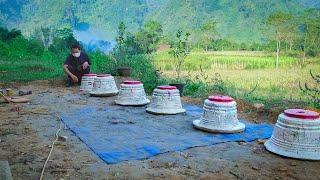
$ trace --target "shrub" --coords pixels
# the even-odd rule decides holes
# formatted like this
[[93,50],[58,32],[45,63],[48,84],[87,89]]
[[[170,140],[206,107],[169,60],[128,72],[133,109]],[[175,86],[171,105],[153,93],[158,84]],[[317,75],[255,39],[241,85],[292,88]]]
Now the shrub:
[[115,59],[111,58],[113,57],[109,55],[105,55],[103,52],[97,51],[88,54],[90,58],[92,64],[91,67],[91,71],[95,73],[107,73],[109,74],[116,75],[116,63]]
[[166,82],[165,80],[160,77],[160,73],[159,72],[154,66],[152,62],[153,60],[149,57],[145,55],[139,54],[141,55],[135,55],[128,57],[126,57],[126,60],[131,68],[132,68],[132,74],[131,72],[132,77],[144,83],[145,88],[148,93],[152,92],[155,87],[161,84],[165,84]]
[[299,81],[299,87],[302,92],[309,97],[312,106],[313,106],[317,108],[320,108],[320,75],[318,74],[313,74],[311,70],[310,71],[310,75],[313,80],[315,81],[314,86],[311,86],[306,83],[305,82],[303,87]]
[[[200,74],[200,75],[196,76],[195,80],[188,80],[186,86],[185,85],[184,95],[186,95],[194,97],[208,97],[206,96],[213,94],[211,93],[226,94],[233,94],[232,89],[233,88],[227,88],[226,84],[225,83],[222,79],[220,74],[216,73],[214,77],[212,79],[208,80],[208,76],[204,75],[206,74],[201,74],[204,72],[200,72]],[[201,79],[197,77],[204,77],[204,79]]]

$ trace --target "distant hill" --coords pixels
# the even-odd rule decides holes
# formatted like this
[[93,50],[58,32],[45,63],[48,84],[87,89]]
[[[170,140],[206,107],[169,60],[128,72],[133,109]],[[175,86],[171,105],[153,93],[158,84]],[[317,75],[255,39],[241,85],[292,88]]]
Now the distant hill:
[[154,20],[159,21],[163,26],[165,35],[171,35],[180,28],[192,32],[208,21],[216,21],[219,34],[223,37],[238,42],[259,42],[263,41],[263,36],[261,30],[266,17],[277,11],[299,13],[308,8],[320,8],[320,0],[214,0],[112,0],[40,0],[0,0],[0,23],[10,28],[20,28],[25,35],[31,35],[39,26],[56,28],[64,26],[68,26],[81,31],[89,30],[92,32],[97,32],[102,39],[112,40],[116,35],[119,22],[124,21],[131,31],[136,31],[145,22],[149,20]]

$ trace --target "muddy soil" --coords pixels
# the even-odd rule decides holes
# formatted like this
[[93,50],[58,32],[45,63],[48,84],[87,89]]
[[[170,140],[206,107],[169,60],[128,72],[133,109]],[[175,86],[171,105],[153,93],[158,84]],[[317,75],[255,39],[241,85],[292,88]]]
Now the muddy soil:
[[[320,179],[320,162],[314,161],[305,161],[286,158],[275,155],[266,151],[262,139],[252,143],[236,142],[193,148],[180,152],[172,152],[163,154],[144,160],[136,160],[109,165],[105,163],[97,156],[71,132],[63,127],[60,134],[69,138],[65,141],[59,141],[56,145],[45,172],[44,179]],[[27,104],[0,104],[0,160],[5,160],[9,162],[14,179],[39,179],[42,168],[50,150],[50,146],[59,127],[59,120],[51,112],[58,112],[61,108],[66,109],[71,106],[84,106],[88,100],[78,93],[78,87],[67,88],[43,81],[39,81],[24,85],[15,86],[16,90],[21,89],[32,90],[33,94],[28,97],[33,101]],[[268,115],[246,110],[250,108],[240,104],[239,116],[253,122],[268,122],[272,121]],[[106,99],[100,98],[94,98],[98,102],[103,103]],[[195,104],[201,105],[201,100],[194,100]],[[187,102],[193,101],[184,97]]]

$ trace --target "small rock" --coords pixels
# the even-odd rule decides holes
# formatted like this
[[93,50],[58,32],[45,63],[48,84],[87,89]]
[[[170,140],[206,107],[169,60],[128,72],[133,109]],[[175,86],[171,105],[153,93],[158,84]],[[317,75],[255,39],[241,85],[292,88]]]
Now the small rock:
[[180,153],[182,154],[180,155],[186,159],[190,156],[189,155],[188,153]]
[[18,92],[20,96],[28,95],[32,94],[32,91],[21,90]]
[[243,145],[247,144],[247,143],[243,141],[239,141],[238,143],[239,145]]
[[285,167],[280,167],[279,169],[278,167],[278,171],[282,172],[286,172],[288,169]]
[[252,169],[255,170],[260,170],[260,168],[256,166],[253,166]]
[[291,162],[290,165],[293,166],[297,166],[297,162]]
[[68,138],[67,136],[59,136],[58,139],[58,141],[61,141],[66,142]]
[[264,139],[259,139],[256,141],[260,144],[263,144],[267,141]]
[[264,110],[265,105],[261,103],[257,103],[253,104],[253,106],[257,112],[262,113]]

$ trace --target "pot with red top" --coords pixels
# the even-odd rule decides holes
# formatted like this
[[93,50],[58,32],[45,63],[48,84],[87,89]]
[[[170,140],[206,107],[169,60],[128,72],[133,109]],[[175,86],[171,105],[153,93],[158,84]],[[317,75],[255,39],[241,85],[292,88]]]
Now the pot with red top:
[[94,81],[92,90],[90,93],[91,96],[114,96],[118,94],[118,90],[115,82],[114,77],[109,74],[104,74],[100,75],[96,75],[98,76],[94,78]]
[[116,100],[115,101],[116,104],[127,106],[136,106],[145,105],[149,103],[150,101],[151,100],[147,99],[145,91],[143,85],[140,81],[126,80],[120,86],[119,94]]
[[279,115],[276,123],[274,129],[272,136],[265,144],[267,150],[279,155],[294,158],[300,159],[315,160],[320,160],[320,117],[319,113],[313,111],[301,109],[288,109]]
[[93,86],[94,80],[97,76],[97,74],[84,74],[82,77],[81,82],[80,91],[85,92],[90,92],[92,90]]
[[157,114],[176,114],[183,113],[186,111],[182,106],[179,90],[174,86],[170,86],[166,85],[164,86],[158,86],[153,92],[153,94],[151,102],[146,110],[148,113]]
[[203,113],[200,119],[193,121],[193,124],[195,128],[205,131],[215,133],[236,133],[244,131],[245,127],[245,125],[238,120],[237,115],[237,110],[236,103],[232,97],[220,95],[216,95],[214,96],[209,96],[209,98],[204,101]]

